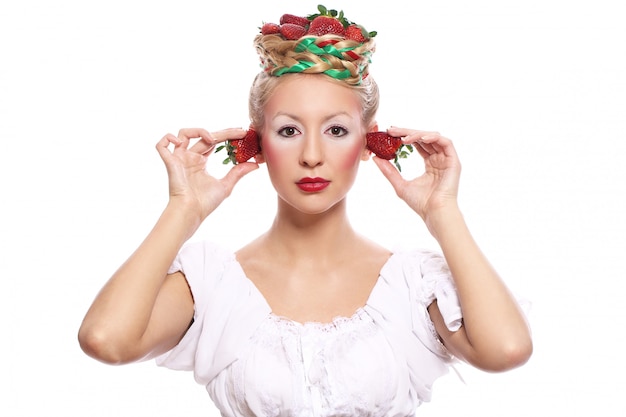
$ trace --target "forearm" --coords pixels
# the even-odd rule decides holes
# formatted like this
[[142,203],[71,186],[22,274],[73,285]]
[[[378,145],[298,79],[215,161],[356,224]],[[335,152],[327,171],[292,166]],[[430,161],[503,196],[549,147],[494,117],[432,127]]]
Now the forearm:
[[156,298],[167,274],[168,269],[183,244],[195,231],[199,222],[179,205],[170,202],[149,234],[127,261],[116,271],[96,297],[85,317],[79,332],[79,338],[95,338],[97,343],[103,341],[112,346],[137,345],[148,325]]
[[506,361],[516,361],[512,357],[518,355],[525,356],[531,348],[529,329],[525,317],[521,311],[517,302],[473,239],[461,213],[457,207],[450,207],[439,211],[428,218],[427,226],[440,245],[455,282],[463,315],[464,328],[470,348],[463,354],[470,356],[469,360],[479,362],[491,361],[495,363],[502,358]]

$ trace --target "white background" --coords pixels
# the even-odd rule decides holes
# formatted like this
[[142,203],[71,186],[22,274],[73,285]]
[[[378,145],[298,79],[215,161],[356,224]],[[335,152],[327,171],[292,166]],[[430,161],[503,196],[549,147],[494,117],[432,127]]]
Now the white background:
[[[203,388],[195,383],[191,374],[164,370],[151,362],[114,368],[90,359],[81,352],[75,337],[82,317],[100,287],[146,235],[167,201],[166,173],[153,145],[166,133],[197,125],[212,130],[247,125],[247,92],[259,64],[251,43],[262,21],[276,21],[283,12],[306,15],[315,11],[317,2],[181,1],[3,1],[0,7],[0,175],[1,182],[0,253],[1,286],[0,293],[1,369],[0,414],[8,416],[218,416]],[[383,90],[379,124],[436,130],[453,139],[463,163],[460,203],[476,239],[515,292],[530,299],[536,353],[525,367],[503,374],[486,374],[461,365],[465,385],[452,373],[436,383],[432,402],[424,405],[417,415],[521,416],[538,415],[626,415],[623,354],[626,344],[623,328],[626,317],[623,289],[625,236],[626,78],[625,17],[614,2],[494,1],[336,1],[326,6],[345,10],[347,17],[379,32],[371,70]],[[349,202],[355,228],[388,246],[435,246],[417,217],[404,207],[371,161],[364,164]],[[215,239],[234,249],[268,228],[276,201],[264,168],[243,179],[229,200],[204,224],[197,237]],[[407,177],[420,171],[418,157],[404,163]],[[226,171],[214,157],[208,168],[219,177]]]

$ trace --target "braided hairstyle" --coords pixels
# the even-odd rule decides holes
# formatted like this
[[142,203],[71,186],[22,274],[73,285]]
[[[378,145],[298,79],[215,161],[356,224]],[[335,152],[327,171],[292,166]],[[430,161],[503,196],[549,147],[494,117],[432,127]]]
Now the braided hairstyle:
[[378,86],[369,72],[370,57],[376,49],[373,38],[361,43],[335,35],[308,36],[295,40],[287,40],[278,35],[258,35],[254,38],[254,45],[259,56],[263,70],[256,76],[250,90],[249,103],[249,113],[252,125],[260,132],[263,126],[263,111],[266,103],[282,79],[293,74],[317,74],[327,76],[329,80],[353,89],[358,95],[362,103],[362,121],[367,127],[373,122],[378,108],[379,100]]

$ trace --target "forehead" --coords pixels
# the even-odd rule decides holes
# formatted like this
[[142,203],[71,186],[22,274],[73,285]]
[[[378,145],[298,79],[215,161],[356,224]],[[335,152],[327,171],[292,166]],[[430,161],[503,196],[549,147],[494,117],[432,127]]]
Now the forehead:
[[298,111],[313,114],[336,113],[341,111],[350,113],[354,112],[359,118],[362,111],[360,100],[357,92],[350,87],[334,81],[326,75],[320,74],[292,74],[282,77],[267,103],[265,108],[266,114],[287,111],[294,112]]

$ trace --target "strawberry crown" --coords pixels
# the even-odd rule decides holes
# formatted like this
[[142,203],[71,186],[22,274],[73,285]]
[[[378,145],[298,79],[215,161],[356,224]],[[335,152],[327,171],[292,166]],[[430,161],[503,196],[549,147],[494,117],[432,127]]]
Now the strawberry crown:
[[344,14],[343,10],[338,12],[334,9],[328,9],[324,6],[320,4],[318,7],[318,13],[308,15],[307,18],[310,22],[311,21],[320,16],[324,16],[336,18],[343,26],[345,28],[355,24],[357,26],[364,31],[362,33],[366,39],[367,38],[375,37],[377,33],[376,31],[368,32],[364,30],[363,26],[357,24],[347,19]]
[[[319,41],[312,37],[308,37],[299,41],[294,49],[295,52],[302,52],[307,51],[320,57],[322,61],[328,62],[326,55],[334,56],[342,60],[347,59],[354,61],[366,60],[369,64],[371,52],[367,51],[362,52],[361,55],[355,52],[356,46],[340,48],[335,47],[339,40],[334,39],[328,39]],[[288,67],[277,68],[271,74],[275,76],[280,76],[287,73],[296,73],[303,72],[316,66],[316,62],[301,59],[295,64]],[[346,68],[342,69],[330,68],[321,72],[339,80],[350,78],[352,74],[350,70]],[[362,63],[357,66],[359,75],[362,76],[367,63]],[[265,68],[266,72],[269,69]]]
[[359,85],[368,74],[368,68],[374,48],[373,38],[378,32],[368,32],[361,26],[347,19],[342,11],[327,8],[318,4],[318,12],[305,17],[285,14],[280,19],[280,24],[264,23],[255,41],[263,70],[273,76],[279,76],[289,73],[323,73],[333,78],[346,81],[350,84]]

